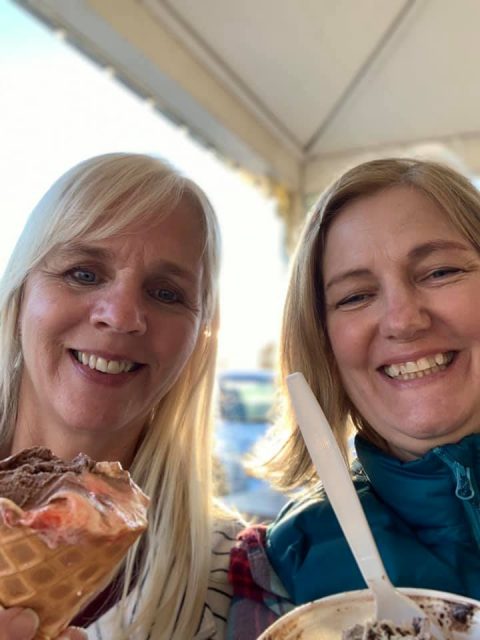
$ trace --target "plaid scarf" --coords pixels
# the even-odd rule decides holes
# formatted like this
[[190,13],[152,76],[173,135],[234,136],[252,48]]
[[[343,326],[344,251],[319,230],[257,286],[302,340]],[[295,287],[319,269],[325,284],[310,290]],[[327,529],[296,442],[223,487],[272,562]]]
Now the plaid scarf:
[[281,616],[295,608],[279,579],[271,567],[265,550],[266,536],[266,528],[263,524],[244,529],[237,537],[237,542],[231,550],[231,559],[228,577],[233,587],[233,599],[230,607],[226,640],[256,640],[261,633]]

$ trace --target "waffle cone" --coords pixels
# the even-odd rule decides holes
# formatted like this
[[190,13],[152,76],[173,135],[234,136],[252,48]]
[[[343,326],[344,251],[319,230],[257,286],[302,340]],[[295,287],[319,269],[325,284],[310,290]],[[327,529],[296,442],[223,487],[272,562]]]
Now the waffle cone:
[[35,640],[50,640],[57,637],[77,614],[108,584],[116,567],[132,544],[147,527],[146,511],[148,500],[119,463],[95,463],[95,473],[86,471],[78,475],[65,474],[46,497],[25,510],[8,498],[0,497],[0,604],[4,607],[17,607],[31,608],[38,614],[40,625]]
[[40,628],[34,640],[49,640],[56,637],[93,597],[107,585],[114,569],[141,531],[128,531],[114,539],[108,538],[100,539],[96,537],[85,535],[85,539],[75,544],[61,544],[51,549],[42,539],[35,530],[21,526],[9,527],[0,525],[0,602],[5,607],[27,607],[35,610],[40,619]]

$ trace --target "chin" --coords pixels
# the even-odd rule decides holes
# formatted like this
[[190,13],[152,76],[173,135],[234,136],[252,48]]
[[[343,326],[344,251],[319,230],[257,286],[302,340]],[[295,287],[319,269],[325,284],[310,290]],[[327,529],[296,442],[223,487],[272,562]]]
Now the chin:
[[471,433],[471,430],[464,430],[453,427],[450,425],[441,425],[437,424],[418,425],[415,429],[409,430],[408,434],[405,434],[422,455],[426,453],[437,446],[449,444],[453,444],[458,442]]

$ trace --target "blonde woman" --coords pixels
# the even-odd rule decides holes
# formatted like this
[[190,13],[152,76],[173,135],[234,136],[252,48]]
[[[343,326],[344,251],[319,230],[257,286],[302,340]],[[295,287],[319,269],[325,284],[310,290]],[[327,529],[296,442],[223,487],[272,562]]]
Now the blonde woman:
[[[73,623],[87,628],[88,638],[153,640],[222,639],[230,598],[225,565],[235,526],[215,507],[212,495],[211,470],[211,404],[214,381],[218,319],[219,235],[217,221],[205,194],[194,184],[154,157],[132,154],[110,154],[86,160],[66,173],[49,190],[32,213],[15,248],[0,285],[0,451],[3,457],[33,445],[47,446],[58,456],[69,459],[81,451],[98,460],[119,460],[151,499],[148,531],[118,571],[114,582]],[[0,638],[7,640],[33,638],[35,631],[35,613],[9,610],[0,613]],[[82,638],[84,633],[70,628],[65,637]]]
[[[281,348],[281,379],[295,371],[303,372],[325,412],[346,456],[348,427],[352,421],[357,431],[355,446],[358,457],[351,473],[390,578],[396,586],[430,588],[480,599],[480,327],[478,301],[480,297],[480,195],[470,181],[444,165],[411,159],[382,159],[359,165],[346,172],[323,194],[308,219],[294,259],[285,308]],[[246,531],[233,553],[232,576],[236,588],[229,639],[251,640],[276,617],[299,604],[336,593],[366,588],[308,455],[284,390],[286,442],[270,468],[282,489],[309,488],[304,498],[292,502],[269,528]],[[254,621],[248,630],[241,626],[242,619]]]

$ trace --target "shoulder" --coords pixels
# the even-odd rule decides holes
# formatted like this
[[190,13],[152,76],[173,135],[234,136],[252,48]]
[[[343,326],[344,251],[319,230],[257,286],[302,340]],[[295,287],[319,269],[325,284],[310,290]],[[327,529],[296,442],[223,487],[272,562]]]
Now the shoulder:
[[247,526],[245,522],[239,519],[218,519],[214,522],[212,540],[212,555],[222,555],[222,553],[229,552],[236,542],[238,535]]
[[220,615],[228,610],[229,602],[232,596],[232,588],[228,579],[231,552],[236,543],[238,534],[244,527],[244,523],[236,521],[217,521],[213,527],[211,563],[208,586],[207,603],[212,609]]
[[[318,525],[320,521],[322,527],[320,536],[324,539],[331,527],[332,531],[336,536],[338,529],[338,523],[330,503],[321,485],[317,485],[316,487],[305,492],[285,505],[274,522],[268,527],[267,547],[270,554],[272,544],[274,547],[277,542],[291,543],[291,535],[295,538],[299,535],[308,537],[316,537],[319,533]],[[370,502],[372,491],[371,485],[362,468],[356,465],[351,470],[353,483],[361,501]]]
[[[291,502],[267,531],[266,548],[269,561],[295,603],[299,604],[338,592],[364,588],[364,582],[354,562],[353,557],[331,505],[323,492],[319,489],[300,500]],[[412,535],[399,516],[388,504],[379,498],[366,477],[357,475],[353,478],[356,490],[378,545],[403,535],[410,545]]]
[[[207,593],[202,615],[198,630],[192,640],[222,640],[226,637],[227,617],[229,612],[233,591],[228,579],[228,573],[231,549],[235,544],[239,533],[246,525],[239,519],[227,518],[218,519],[214,524],[212,533],[211,552],[211,559]],[[113,626],[113,619],[119,608],[114,606],[98,621],[88,628],[88,640],[110,640]]]
[[218,519],[214,524],[212,538],[212,548],[211,563],[206,601],[199,631],[194,640],[200,640],[204,638],[210,640],[222,640],[226,634],[227,619],[233,594],[233,590],[228,578],[231,550],[236,543],[237,535],[245,526],[244,521],[233,519]]
[[212,538],[212,553],[210,575],[210,582],[215,583],[219,582],[228,584],[227,576],[229,567],[232,548],[236,545],[239,534],[246,527],[245,522],[238,520],[217,520],[214,524]]

